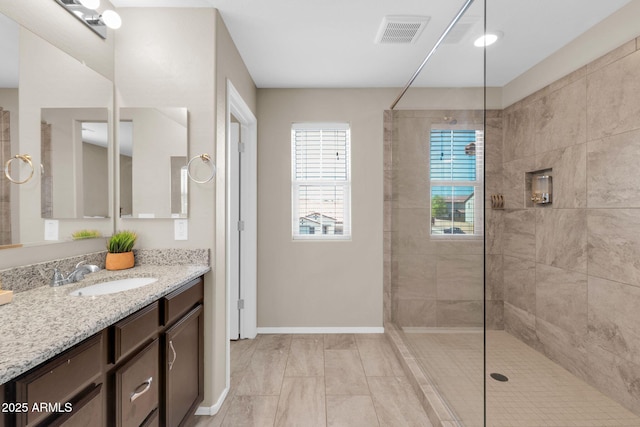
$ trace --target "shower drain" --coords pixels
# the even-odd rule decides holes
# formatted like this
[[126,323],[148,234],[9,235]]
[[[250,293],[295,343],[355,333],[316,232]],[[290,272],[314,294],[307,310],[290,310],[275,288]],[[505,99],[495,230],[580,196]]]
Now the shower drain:
[[499,373],[491,373],[490,376],[492,378],[495,380],[502,382],[506,382],[509,380],[508,377]]

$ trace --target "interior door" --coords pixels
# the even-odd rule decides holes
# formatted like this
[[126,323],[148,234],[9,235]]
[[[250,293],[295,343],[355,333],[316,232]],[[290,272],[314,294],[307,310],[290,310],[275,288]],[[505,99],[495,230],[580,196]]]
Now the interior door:
[[240,180],[241,174],[240,135],[241,130],[240,125],[237,121],[230,122],[230,153],[229,176],[230,186],[229,205],[230,237],[229,257],[230,305],[229,325],[230,329],[230,339],[235,340],[240,338],[241,324],[240,296],[241,294],[240,286],[241,282],[241,240],[240,236],[242,232],[241,217],[241,196],[240,192],[241,186]]

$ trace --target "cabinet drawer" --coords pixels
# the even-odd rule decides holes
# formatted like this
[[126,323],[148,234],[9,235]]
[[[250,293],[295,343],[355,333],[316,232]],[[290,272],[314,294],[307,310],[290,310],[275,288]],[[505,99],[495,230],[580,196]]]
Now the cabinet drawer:
[[159,325],[159,305],[157,301],[148,306],[120,321],[112,326],[112,334],[113,340],[112,351],[110,355],[110,362],[115,363],[135,349],[144,344],[157,333]]
[[[16,402],[28,402],[30,409],[34,403],[50,403],[62,406],[99,376],[102,372],[102,333],[86,340],[80,344],[56,357],[44,365],[16,381]],[[47,410],[40,412],[29,412],[25,414],[20,414],[21,424],[32,425],[50,414]]]
[[116,409],[116,426],[140,426],[145,419],[158,407],[159,399],[159,342],[156,338],[152,343],[142,350],[132,359],[116,371],[115,375]]
[[104,400],[102,383],[93,387],[73,404],[73,412],[60,417],[51,422],[46,423],[50,427],[75,427],[96,426],[103,425],[103,404]]
[[163,298],[164,310],[164,314],[163,325],[169,325],[186,313],[192,308],[204,300],[204,289],[202,277],[201,277],[186,284],[175,291],[167,295]]

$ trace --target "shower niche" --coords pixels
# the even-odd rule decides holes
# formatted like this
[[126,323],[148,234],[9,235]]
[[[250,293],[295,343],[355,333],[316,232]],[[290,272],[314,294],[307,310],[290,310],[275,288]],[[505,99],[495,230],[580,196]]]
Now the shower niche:
[[542,206],[547,206],[552,204],[553,198],[553,191],[552,178],[553,172],[551,168],[549,168],[526,173],[525,182],[526,197],[525,198],[527,207]]

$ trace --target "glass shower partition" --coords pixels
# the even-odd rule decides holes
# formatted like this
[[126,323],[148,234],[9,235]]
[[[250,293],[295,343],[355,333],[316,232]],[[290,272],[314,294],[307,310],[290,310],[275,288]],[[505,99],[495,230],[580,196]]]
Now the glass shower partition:
[[[434,425],[445,423],[475,427],[484,426],[484,338],[485,316],[488,328],[501,328],[502,317],[499,291],[485,293],[484,279],[485,240],[493,234],[494,214],[485,210],[485,201],[500,191],[502,162],[499,158],[502,142],[500,112],[486,109],[484,49],[470,50],[464,46],[484,33],[484,1],[476,0],[466,11],[433,54],[401,101],[385,115],[385,189],[386,280],[389,298],[387,330],[426,407]],[[457,64],[463,54],[465,67],[453,67],[453,58]],[[437,77],[434,71],[447,69],[446,77]]]

